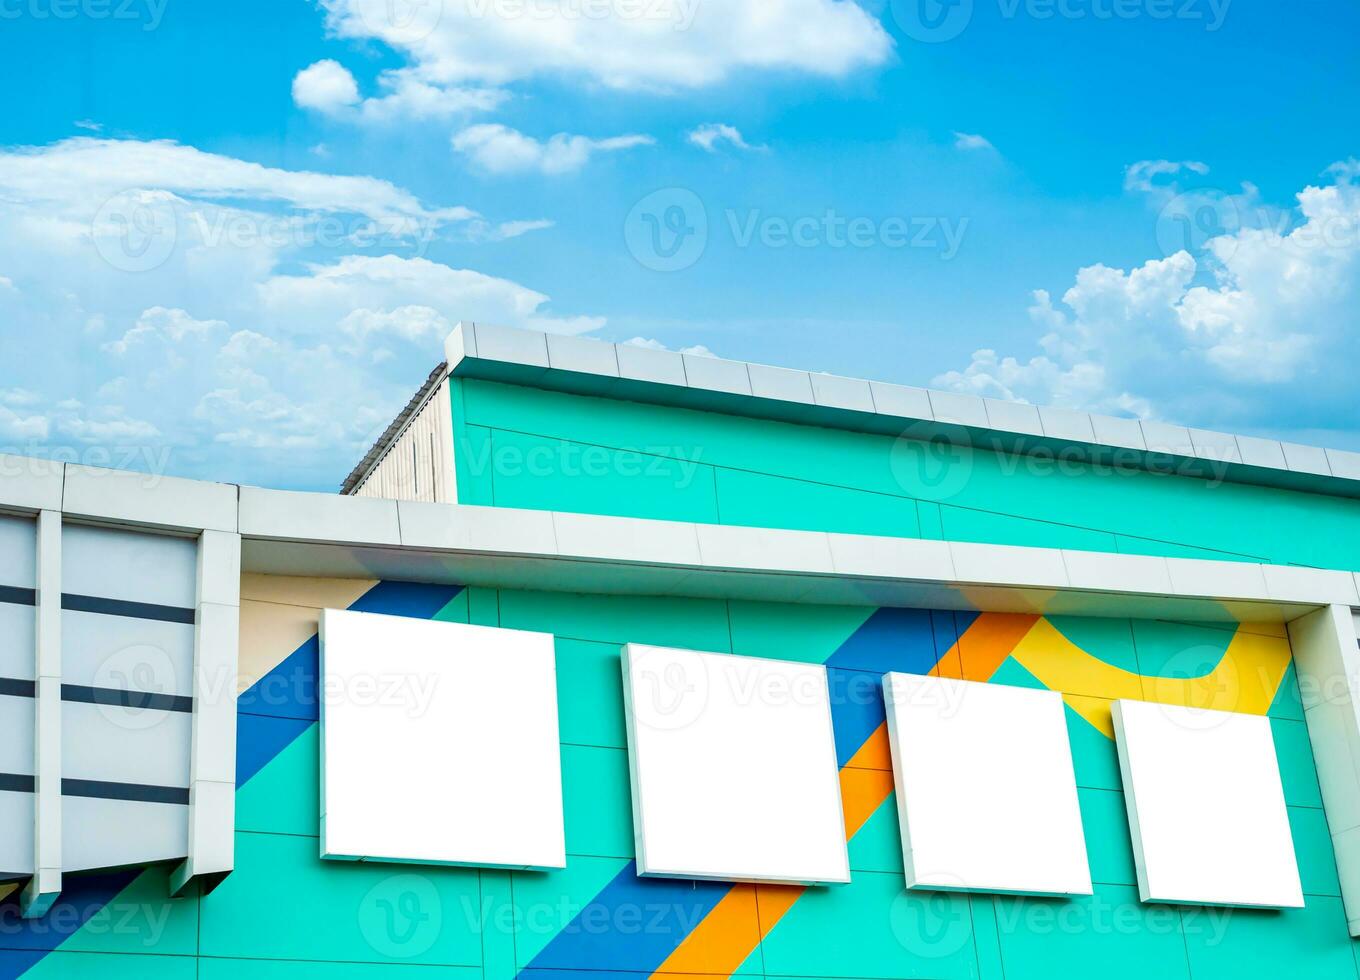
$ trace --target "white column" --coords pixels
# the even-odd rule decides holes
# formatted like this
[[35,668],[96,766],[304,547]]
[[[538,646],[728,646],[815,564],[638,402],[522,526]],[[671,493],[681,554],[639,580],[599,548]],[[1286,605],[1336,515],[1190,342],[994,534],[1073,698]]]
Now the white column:
[[35,693],[34,876],[25,888],[20,899],[21,915],[26,918],[42,918],[57,900],[62,888],[62,746],[61,656],[62,552],[60,511],[41,511],[37,519]]
[[236,695],[239,655],[240,535],[212,530],[203,532],[199,542],[196,610],[188,847],[188,858],[171,874],[170,885],[173,896],[184,895],[194,883],[206,895],[234,868],[234,813],[236,766]]
[[1360,938],[1360,710],[1360,656],[1353,613],[1349,607],[1334,605],[1315,611],[1289,624],[1289,633],[1327,821],[1333,844],[1350,934]]

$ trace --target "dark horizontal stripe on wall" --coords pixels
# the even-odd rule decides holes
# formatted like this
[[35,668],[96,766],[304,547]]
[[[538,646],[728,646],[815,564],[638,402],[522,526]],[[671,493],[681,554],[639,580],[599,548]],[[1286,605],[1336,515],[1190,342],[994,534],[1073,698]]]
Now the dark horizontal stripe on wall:
[[61,607],[66,610],[173,623],[194,624],[196,618],[194,609],[71,594],[63,594]]
[[62,684],[62,700],[68,702],[190,713],[193,709],[193,697]]
[[0,586],[0,603],[32,606],[36,604],[36,590],[9,586]]
[[182,788],[66,778],[62,779],[62,795],[67,796],[101,799],[188,805],[190,796],[189,788]]
[[36,686],[35,681],[6,678],[0,677],[0,695],[15,697],[33,698],[36,694]]
[[35,778],[31,775],[23,775],[4,773],[0,773],[0,791],[31,793],[35,791]]

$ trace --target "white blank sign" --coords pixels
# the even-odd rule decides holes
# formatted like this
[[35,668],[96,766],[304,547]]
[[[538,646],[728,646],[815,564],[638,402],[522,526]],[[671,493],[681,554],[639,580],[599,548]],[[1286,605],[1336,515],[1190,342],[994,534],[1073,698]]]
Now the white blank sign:
[[842,884],[850,879],[826,672],[824,666],[629,644],[622,653],[638,871],[639,875],[723,880]]
[[884,676],[884,693],[908,888],[1052,895],[1091,894],[1092,889],[1061,693],[901,673]]
[[1282,908],[1304,904],[1270,723],[1267,717],[1170,706],[1124,699],[1114,703],[1112,713],[1142,901]]
[[541,869],[565,867],[565,855],[554,652],[552,635],[346,611],[324,610],[321,623],[322,854],[323,858]]

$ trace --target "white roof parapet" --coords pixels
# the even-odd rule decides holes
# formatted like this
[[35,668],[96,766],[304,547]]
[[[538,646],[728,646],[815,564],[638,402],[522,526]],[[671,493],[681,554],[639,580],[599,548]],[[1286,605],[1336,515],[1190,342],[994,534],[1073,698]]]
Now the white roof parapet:
[[887,434],[927,437],[936,431],[982,448],[1029,455],[1069,453],[1078,458],[1183,475],[1346,496],[1360,496],[1360,454],[1173,425],[988,399],[960,392],[935,391],[716,358],[701,357],[577,337],[570,338],[465,321],[450,334],[445,346],[450,375],[518,383],[550,389],[590,393]]

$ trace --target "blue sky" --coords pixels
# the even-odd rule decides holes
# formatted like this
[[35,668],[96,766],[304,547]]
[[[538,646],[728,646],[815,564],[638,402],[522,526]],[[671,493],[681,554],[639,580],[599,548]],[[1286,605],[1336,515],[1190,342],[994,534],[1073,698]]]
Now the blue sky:
[[724,356],[1349,447],[1360,445],[1354,334],[1360,266],[1360,8],[1351,2],[1224,0],[654,0],[241,0],[229,5],[173,0],[0,0],[5,111],[0,118],[0,448],[284,487],[332,488],[437,361],[448,325],[465,318],[711,351]]

